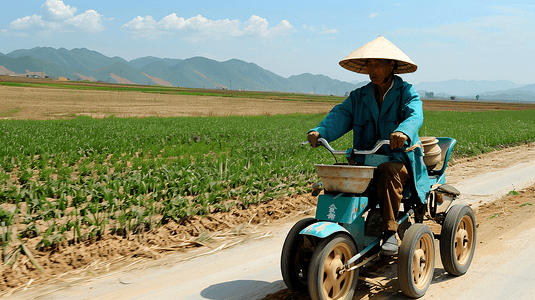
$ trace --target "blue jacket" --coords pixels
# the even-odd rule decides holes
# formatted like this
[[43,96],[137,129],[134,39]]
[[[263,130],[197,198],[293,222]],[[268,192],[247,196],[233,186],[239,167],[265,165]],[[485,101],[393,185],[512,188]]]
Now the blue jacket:
[[382,147],[391,161],[400,161],[409,165],[416,190],[421,203],[426,203],[426,197],[430,189],[430,184],[426,167],[423,161],[423,153],[421,147],[416,147],[414,151],[404,152],[405,149],[419,142],[418,132],[423,122],[422,102],[412,85],[405,82],[398,76],[394,76],[394,82],[392,88],[387,92],[380,110],[374,95],[375,91],[373,83],[354,90],[344,102],[335,106],[318,126],[310,130],[319,132],[322,137],[331,143],[353,129],[353,149],[368,150],[379,140],[390,140],[390,134],[396,131],[403,132],[409,138],[402,150],[398,149],[391,151],[389,146]]

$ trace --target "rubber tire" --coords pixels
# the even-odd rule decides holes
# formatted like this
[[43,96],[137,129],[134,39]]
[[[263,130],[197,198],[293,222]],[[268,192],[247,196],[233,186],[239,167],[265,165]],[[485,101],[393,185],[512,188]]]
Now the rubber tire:
[[[468,205],[463,205],[459,204],[451,207],[447,213],[441,230],[440,247],[440,252],[441,260],[445,270],[450,274],[456,276],[460,276],[466,273],[469,268],[475,252],[476,242],[476,224],[474,212]],[[456,237],[459,225],[463,219],[471,221],[471,224],[464,224],[472,228],[464,231],[469,235],[471,230],[471,236],[468,236],[467,242],[471,242],[470,250],[467,256],[461,258],[462,262],[459,261],[456,252]]]
[[345,247],[352,252],[341,260],[342,264],[344,264],[357,253],[357,248],[352,238],[346,233],[339,232],[321,240],[316,247],[312,256],[309,268],[308,281],[308,286],[310,298],[313,300],[322,300],[341,299],[350,300],[353,296],[357,285],[359,270],[357,269],[351,271],[349,280],[351,280],[348,287],[345,283],[342,290],[347,288],[345,295],[339,295],[335,298],[324,295],[323,290],[323,284],[324,272],[323,267],[325,261],[331,252],[336,247]]
[[[304,277],[303,281],[299,277],[299,258],[296,259],[297,252],[300,248],[301,243],[303,242],[304,236],[299,234],[303,229],[314,223],[318,222],[318,220],[311,218],[306,218],[297,222],[291,229],[286,237],[281,254],[281,271],[284,282],[289,289],[293,291],[306,291],[308,284],[307,278],[308,272],[308,266],[302,266]],[[309,259],[312,254],[311,252]]]
[[[399,250],[397,267],[398,277],[403,295],[413,298],[418,298],[423,296],[426,292],[434,275],[435,263],[435,254],[434,237],[432,232],[428,226],[423,224],[414,224],[406,231]],[[417,286],[414,280],[414,276],[413,272],[414,266],[413,258],[415,257],[415,250],[422,238],[425,239],[426,245],[425,255],[430,257],[431,263],[426,265],[426,270],[424,276],[424,281]]]

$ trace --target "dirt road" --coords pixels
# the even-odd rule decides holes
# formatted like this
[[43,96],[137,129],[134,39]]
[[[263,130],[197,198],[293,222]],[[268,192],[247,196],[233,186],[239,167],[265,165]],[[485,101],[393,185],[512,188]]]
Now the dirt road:
[[[476,254],[470,269],[464,276],[454,277],[447,274],[442,267],[437,250],[434,279],[424,299],[533,299],[535,294],[535,259],[532,255],[535,247],[535,143],[455,162],[448,170],[448,182],[457,187],[463,194],[458,202],[469,203],[475,211],[478,228]],[[36,286],[12,295],[13,299],[201,299],[309,299],[307,294],[297,294],[287,290],[281,278],[279,266],[280,253],[285,236],[295,221],[314,211],[310,211],[268,224],[255,226],[256,234],[229,239],[212,245],[212,249],[200,248],[195,250],[168,256],[159,260],[140,260],[131,265],[107,274],[87,280],[68,279],[63,283],[46,286]],[[405,299],[400,291],[396,273],[396,264],[392,261],[379,261],[371,267],[366,268],[361,271],[369,280],[360,282],[354,299]]]

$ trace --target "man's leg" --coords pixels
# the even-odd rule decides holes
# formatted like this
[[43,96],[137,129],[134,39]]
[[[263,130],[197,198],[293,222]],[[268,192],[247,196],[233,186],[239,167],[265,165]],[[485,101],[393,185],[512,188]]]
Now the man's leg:
[[383,249],[386,254],[397,254],[397,241],[394,237],[398,227],[397,218],[402,198],[403,188],[411,177],[405,164],[401,162],[390,162],[379,165],[376,171],[376,186],[379,203],[381,209],[383,221],[382,230],[386,240],[383,244]]

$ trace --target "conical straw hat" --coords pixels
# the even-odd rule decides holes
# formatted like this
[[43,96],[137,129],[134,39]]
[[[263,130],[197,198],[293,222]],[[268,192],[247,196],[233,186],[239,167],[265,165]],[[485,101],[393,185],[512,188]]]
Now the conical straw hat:
[[416,72],[417,65],[405,54],[397,47],[385,38],[383,36],[379,36],[378,38],[364,45],[356,50],[340,62],[338,63],[343,67],[351,71],[363,74],[368,74],[365,64],[367,59],[391,59],[397,61],[397,67],[394,73],[399,74]]

